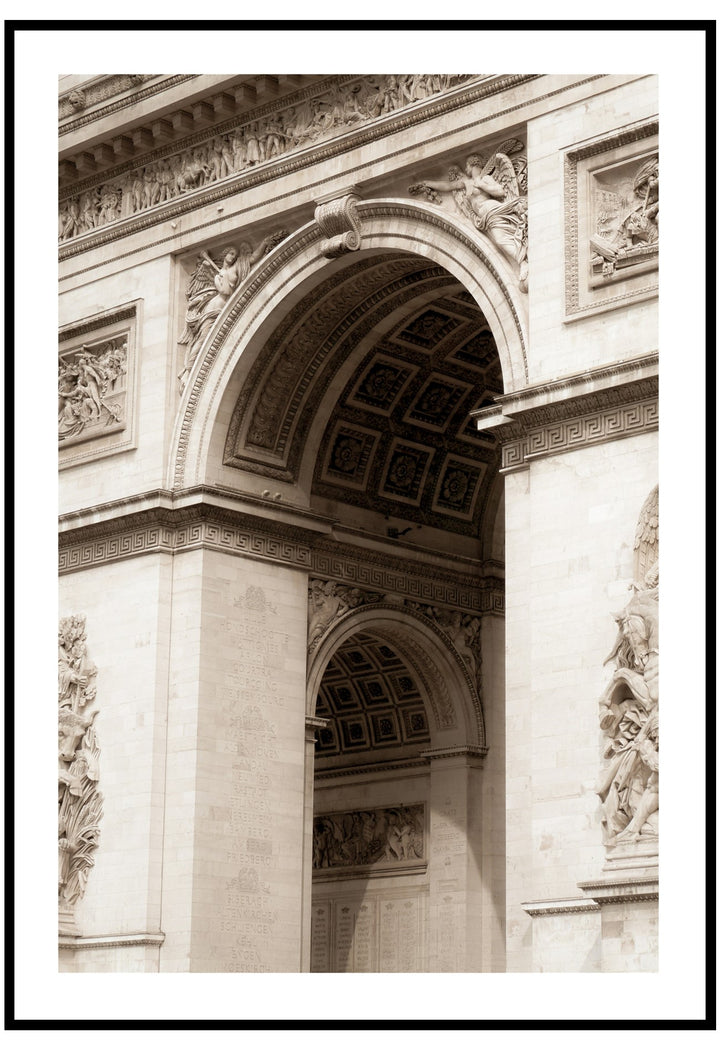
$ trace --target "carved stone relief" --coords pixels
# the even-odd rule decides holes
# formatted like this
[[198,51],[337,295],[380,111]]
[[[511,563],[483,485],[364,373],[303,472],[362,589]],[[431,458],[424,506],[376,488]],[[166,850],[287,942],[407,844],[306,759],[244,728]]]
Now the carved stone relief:
[[313,830],[313,868],[317,871],[354,867],[381,866],[395,867],[424,860],[425,856],[425,813],[423,803],[409,806],[390,807],[326,814],[314,817]]
[[59,238],[61,242],[91,231],[109,222],[128,217],[192,191],[259,166],[286,154],[311,146],[362,124],[431,97],[472,77],[453,75],[364,76],[342,85],[335,91],[328,91],[248,122],[175,154],[156,159],[138,168],[123,172],[100,187],[95,187],[65,199],[60,205]]
[[649,298],[657,295],[659,248],[659,124],[654,120],[601,138],[565,153],[564,184],[566,320],[572,320],[597,310],[616,308],[632,298]]
[[187,307],[183,332],[178,340],[179,344],[187,346],[182,372],[179,376],[180,390],[184,388],[205,336],[237,287],[249,274],[254,265],[288,235],[286,231],[282,230],[264,238],[254,250],[248,242],[242,243],[239,248],[233,245],[227,247],[217,259],[213,259],[206,251],[201,252],[186,288]]
[[527,184],[527,162],[522,141],[510,138],[488,157],[475,154],[468,155],[464,168],[456,165],[450,169],[446,180],[420,182],[409,187],[410,195],[422,196],[430,202],[460,215],[491,240],[503,253],[519,267],[518,282],[521,291],[527,291],[528,261]]
[[123,335],[84,345],[60,355],[58,373],[58,438],[61,443],[74,438],[87,439],[123,429],[125,425],[127,389],[126,382],[128,355],[127,335]]
[[313,578],[309,582],[308,599],[309,603],[308,618],[308,655],[312,654],[328,631],[345,614],[351,610],[364,604],[372,603],[382,600],[383,594],[363,591],[355,587],[345,586],[333,581]]
[[94,864],[93,854],[98,846],[100,832],[99,824],[102,813],[102,797],[97,788],[99,773],[99,750],[93,725],[98,709],[86,712],[84,708],[96,698],[95,680],[98,670],[87,654],[87,641],[84,615],[60,619],[58,642],[58,875],[59,931],[66,934],[77,934],[73,912],[75,905],[84,893],[90,869]]
[[632,585],[633,595],[625,608],[614,616],[618,627],[616,642],[606,662],[612,662],[615,667],[612,678],[600,701],[600,726],[606,738],[605,764],[598,790],[602,805],[602,820],[606,844],[610,846],[654,842],[658,839],[659,780],[659,734],[658,711],[659,683],[659,626],[658,622],[659,570],[658,487],[655,487],[643,504],[635,537],[635,579]]
[[591,277],[607,280],[622,271],[646,262],[655,262],[659,247],[659,157],[655,154],[648,158],[618,165],[592,173],[592,208],[594,229],[590,237],[591,257]]
[[463,613],[459,611],[406,601],[406,605],[434,622],[449,639],[467,667],[471,680],[474,682],[478,695],[481,691],[481,642],[480,635],[481,619],[476,616]]

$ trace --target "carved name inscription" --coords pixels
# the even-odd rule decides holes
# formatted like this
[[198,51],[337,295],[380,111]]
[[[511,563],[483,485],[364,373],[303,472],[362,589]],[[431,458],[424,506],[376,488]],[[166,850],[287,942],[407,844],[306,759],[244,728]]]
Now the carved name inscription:
[[419,972],[425,970],[425,911],[426,897],[424,891],[413,895],[393,891],[323,900],[314,904],[312,913],[311,972]]
[[224,971],[278,971],[278,960],[272,944],[284,919],[273,888],[282,861],[274,766],[280,759],[281,716],[287,702],[281,692],[283,671],[289,650],[289,638],[280,625],[276,609],[258,586],[249,586],[244,593],[231,599],[235,613],[224,620],[221,627],[231,656],[225,662],[224,684],[218,689],[226,729],[221,751],[230,756],[231,795],[225,860],[237,872],[221,887],[220,929],[223,939]]

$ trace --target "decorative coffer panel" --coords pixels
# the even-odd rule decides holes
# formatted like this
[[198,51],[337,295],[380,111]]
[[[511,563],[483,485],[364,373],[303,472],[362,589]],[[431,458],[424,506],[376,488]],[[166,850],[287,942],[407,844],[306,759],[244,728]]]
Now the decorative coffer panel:
[[425,805],[409,805],[330,813],[315,816],[313,828],[313,869],[315,875],[346,875],[354,871],[365,877],[369,867],[376,868],[385,876],[409,867],[424,867],[426,861],[425,838]]
[[97,709],[87,710],[96,697],[95,681],[97,670],[87,653],[87,640],[84,615],[62,618],[59,625],[58,644],[58,881],[59,931],[65,934],[77,934],[73,909],[84,893],[100,834],[99,824],[102,814],[102,797],[97,788],[99,776],[99,754],[94,725]]
[[137,379],[136,322],[136,302],[61,329],[59,337],[58,376],[58,435],[60,468],[97,458],[135,446],[135,402]]
[[658,282],[657,276],[660,241],[658,123],[652,122],[607,137],[567,153],[565,157],[566,293],[566,319],[602,308],[613,308],[633,298],[657,294]]

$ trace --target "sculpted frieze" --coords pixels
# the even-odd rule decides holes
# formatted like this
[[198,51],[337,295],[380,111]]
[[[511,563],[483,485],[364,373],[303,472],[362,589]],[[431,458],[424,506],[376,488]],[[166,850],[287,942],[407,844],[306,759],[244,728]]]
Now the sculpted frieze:
[[102,797],[97,788],[99,776],[99,751],[93,724],[99,710],[86,711],[86,707],[95,700],[97,668],[88,656],[85,616],[73,616],[60,619],[58,641],[58,893],[60,932],[76,933],[73,911],[75,904],[84,894],[90,869],[94,864],[94,853],[98,846],[100,833],[99,824],[102,813]]
[[632,596],[625,608],[614,616],[618,629],[615,644],[607,660],[615,666],[612,677],[600,701],[600,726],[606,738],[604,757],[606,762],[598,788],[602,806],[602,820],[606,844],[611,846],[658,841],[659,781],[659,731],[658,710],[659,688],[659,561],[658,487],[654,487],[642,508],[635,538],[635,579],[632,585]]
[[107,179],[104,185],[89,188],[62,201],[60,208],[58,239],[64,242],[122,218],[127,218],[190,192],[253,169],[287,154],[307,148],[366,123],[432,97],[468,79],[470,75],[407,75],[364,76],[314,97],[302,99],[279,110],[248,121],[196,145],[160,158]]
[[447,179],[422,181],[409,187],[410,195],[423,197],[433,204],[459,215],[491,240],[503,254],[518,266],[518,283],[521,291],[527,291],[528,259],[527,182],[527,159],[522,141],[510,138],[488,157],[475,153],[468,156],[464,167],[455,165],[450,168]]
[[317,871],[362,866],[397,866],[425,859],[425,815],[423,803],[417,805],[377,808],[368,810],[333,813],[315,816],[313,828],[313,868]]

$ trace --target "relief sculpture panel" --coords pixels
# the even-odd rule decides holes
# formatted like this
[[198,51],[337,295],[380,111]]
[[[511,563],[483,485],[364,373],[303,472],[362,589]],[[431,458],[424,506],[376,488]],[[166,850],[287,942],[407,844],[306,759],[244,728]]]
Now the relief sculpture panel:
[[632,585],[633,595],[625,608],[614,616],[618,627],[615,644],[607,660],[615,666],[612,677],[600,701],[600,725],[606,740],[604,753],[605,765],[598,788],[602,806],[602,821],[606,844],[610,847],[643,844],[657,845],[659,800],[659,732],[658,709],[659,687],[659,581],[658,490],[657,486],[648,497],[641,511],[635,539],[635,580]]
[[302,93],[278,110],[263,114],[174,154],[161,156],[141,166],[128,170],[61,200],[58,221],[58,240],[64,242],[235,175],[250,171],[285,155],[317,144],[369,122],[430,98],[473,78],[469,75],[445,74],[360,76],[309,98]]
[[388,873],[401,866],[422,864],[425,859],[425,812],[423,803],[409,806],[401,806],[323,814],[315,817],[313,827],[313,870],[318,871],[333,871],[372,866],[387,868]]
[[94,854],[99,842],[99,824],[102,813],[102,797],[97,788],[99,776],[99,753],[94,726],[97,709],[87,712],[85,708],[95,699],[97,669],[87,654],[87,641],[84,615],[60,619],[58,642],[58,879],[59,932],[78,935],[74,917],[74,907],[84,894],[90,870],[94,864]]

